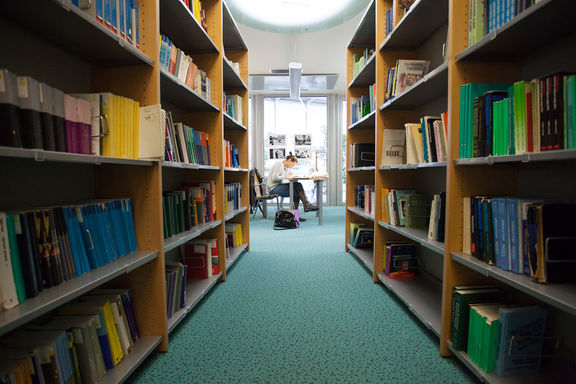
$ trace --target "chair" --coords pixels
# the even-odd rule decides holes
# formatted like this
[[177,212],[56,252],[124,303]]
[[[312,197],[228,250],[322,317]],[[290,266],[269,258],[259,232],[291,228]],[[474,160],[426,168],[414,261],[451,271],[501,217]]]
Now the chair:
[[259,208],[262,213],[264,218],[267,217],[265,208],[262,204],[270,200],[276,199],[277,208],[280,209],[280,196],[277,194],[271,194],[268,185],[264,182],[263,178],[260,173],[256,168],[251,169],[249,174],[250,194],[250,200],[251,212],[254,218]]

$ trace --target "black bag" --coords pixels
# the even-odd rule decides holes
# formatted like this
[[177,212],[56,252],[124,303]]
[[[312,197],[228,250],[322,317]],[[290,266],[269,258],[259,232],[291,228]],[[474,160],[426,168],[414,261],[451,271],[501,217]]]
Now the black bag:
[[282,209],[276,212],[275,220],[273,228],[277,230],[292,229],[299,227],[299,216],[297,210],[287,209]]

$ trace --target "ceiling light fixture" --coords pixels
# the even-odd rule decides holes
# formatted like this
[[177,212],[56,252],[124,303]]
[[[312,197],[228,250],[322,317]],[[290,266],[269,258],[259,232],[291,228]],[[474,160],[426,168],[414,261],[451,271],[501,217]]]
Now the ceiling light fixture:
[[300,88],[302,73],[302,64],[297,62],[290,62],[289,65],[289,69],[290,91],[290,99],[295,100],[300,100]]

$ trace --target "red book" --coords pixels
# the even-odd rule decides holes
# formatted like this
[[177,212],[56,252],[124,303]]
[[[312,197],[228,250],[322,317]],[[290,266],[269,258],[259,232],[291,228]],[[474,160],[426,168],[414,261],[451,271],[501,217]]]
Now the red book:
[[211,253],[209,244],[200,244],[186,243],[184,246],[184,254],[182,262],[187,266],[187,277],[190,278],[204,279],[210,277],[211,265]]

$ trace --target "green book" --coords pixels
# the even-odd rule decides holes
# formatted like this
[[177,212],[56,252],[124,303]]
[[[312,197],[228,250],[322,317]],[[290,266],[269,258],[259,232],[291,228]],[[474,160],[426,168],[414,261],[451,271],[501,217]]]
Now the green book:
[[460,135],[461,151],[460,158],[472,158],[473,147],[472,143],[473,135],[473,115],[474,99],[489,91],[493,90],[506,91],[511,84],[472,83],[461,85],[460,121]]
[[14,220],[14,215],[10,214],[7,214],[7,227],[9,242],[11,263],[12,265],[12,271],[17,294],[18,302],[21,303],[26,300],[26,293],[23,274],[21,264],[18,246],[17,243],[15,227]]
[[482,288],[464,289],[453,290],[451,329],[451,333],[450,338],[456,350],[467,350],[468,331],[469,311],[469,305],[497,301],[501,299],[503,293],[501,289],[497,287]]
[[520,81],[513,84],[514,99],[514,128],[515,150],[515,154],[520,154],[525,153],[527,149],[526,140],[526,114],[525,91],[525,81]]
[[493,104],[493,118],[492,123],[493,121],[492,144],[492,151],[491,155],[500,156],[502,151],[501,149],[502,141],[502,101],[498,101]]

